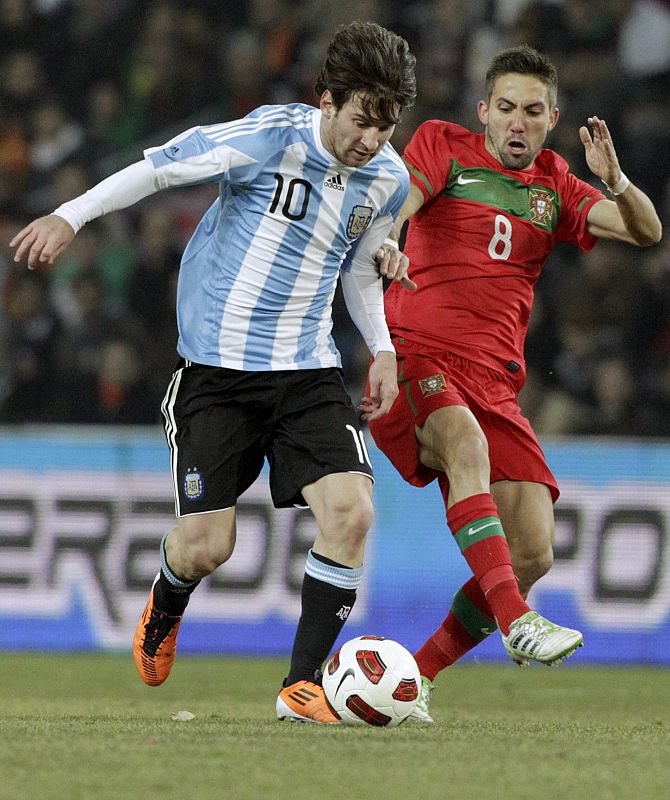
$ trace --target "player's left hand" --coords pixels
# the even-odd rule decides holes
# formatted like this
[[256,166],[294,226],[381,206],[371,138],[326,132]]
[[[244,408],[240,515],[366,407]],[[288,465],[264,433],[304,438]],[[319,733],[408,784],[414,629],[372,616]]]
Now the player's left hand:
[[587,118],[588,125],[592,128],[593,136],[586,126],[580,127],[579,132],[585,151],[585,155],[587,163],[592,172],[609,186],[614,186],[620,180],[622,173],[618,160],[611,135],[605,121],[595,116]]
[[370,395],[363,398],[358,407],[363,419],[367,421],[378,419],[388,413],[398,393],[396,355],[391,351],[380,351],[370,366],[368,379],[370,390]]
[[417,288],[417,284],[409,278],[408,273],[410,263],[408,257],[403,254],[400,250],[387,244],[383,244],[375,254],[375,259],[378,271],[383,277],[400,283],[405,288],[414,292]]
[[14,261],[19,262],[25,258],[29,269],[33,270],[40,266],[53,265],[55,258],[69,246],[75,235],[75,231],[66,220],[54,214],[49,214],[33,221],[16,234],[9,244],[12,248],[16,247]]

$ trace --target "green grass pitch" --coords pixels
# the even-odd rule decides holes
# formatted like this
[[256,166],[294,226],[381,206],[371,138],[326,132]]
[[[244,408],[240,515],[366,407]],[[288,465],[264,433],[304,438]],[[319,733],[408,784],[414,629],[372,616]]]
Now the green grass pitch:
[[[0,800],[182,800],[378,800],[563,800],[666,800],[670,795],[670,671],[664,669],[567,667],[519,669],[510,664],[457,666],[440,675],[432,707],[438,724],[429,727],[410,722],[394,730],[312,726],[276,721],[273,706],[287,660],[180,657],[167,684],[153,689],[140,683],[129,655],[57,655],[0,653]],[[172,714],[186,709],[196,715],[191,721],[173,721]]]

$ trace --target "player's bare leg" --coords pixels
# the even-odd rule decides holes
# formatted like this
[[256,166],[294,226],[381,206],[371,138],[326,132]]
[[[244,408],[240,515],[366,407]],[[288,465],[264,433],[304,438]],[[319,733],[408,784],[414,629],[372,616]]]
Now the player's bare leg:
[[[423,672],[433,671],[425,676],[431,681],[440,669],[459,658],[494,629],[497,624],[501,629],[505,649],[516,662],[525,663],[530,659],[555,664],[583,643],[579,632],[553,624],[531,611],[523,598],[529,588],[551,565],[552,510],[549,490],[544,485],[501,482],[488,494],[489,466],[486,440],[474,416],[466,407],[449,406],[432,413],[422,428],[417,430],[422,463],[445,473],[448,480],[448,494],[445,498],[449,524],[481,589],[470,582],[457,594],[449,616],[416,655]],[[519,587],[512,566],[512,545],[507,544],[506,532],[522,520],[524,509],[529,513],[521,535],[518,531],[514,544],[516,557],[521,567],[524,584]],[[476,551],[478,537],[483,535],[483,547]],[[501,498],[502,509],[497,507],[496,498]],[[505,519],[505,533],[501,523]]]
[[371,497],[373,484],[366,476],[347,473],[335,473],[303,488],[302,492],[317,521],[319,533],[308,555],[302,593],[302,612],[293,649],[290,671],[277,698],[276,709],[278,718],[309,722],[336,724],[340,720],[327,703],[320,679],[320,669],[346,620],[355,601],[356,589],[361,580],[365,539],[373,517]]
[[[509,545],[514,571],[519,580],[519,592],[525,597],[534,583],[550,569],[553,560],[552,547],[554,527],[553,505],[548,487],[544,484],[512,481],[499,481],[492,485],[491,490],[497,505]],[[412,716],[420,722],[430,722],[429,706],[436,676],[441,670],[454,663],[494,631],[497,625],[493,612],[475,580],[471,579],[455,595],[449,615],[417,654],[422,673],[423,683],[420,701]],[[512,659],[521,664],[527,664],[527,659],[513,655]]]
[[527,596],[532,586],[550,570],[553,564],[554,516],[550,490],[545,484],[520,481],[498,481],[492,485],[491,490],[503,523],[512,559],[513,568],[519,582],[519,589],[523,597]]
[[148,685],[157,686],[163,683],[169,675],[175,660],[179,626],[190,595],[201,579],[229,559],[235,544],[235,508],[220,511],[181,517],[176,527],[161,541],[161,569],[153,584],[147,604],[137,625],[133,642],[133,654],[136,667],[143,681]]
[[450,529],[494,613],[499,627],[506,634],[512,621],[531,610],[519,592],[517,581],[513,571],[509,549],[498,510],[490,490],[490,467],[487,440],[474,414],[463,405],[451,405],[439,409],[430,414],[422,427],[416,429],[422,463],[444,473],[446,479],[440,479]]
[[[504,521],[515,571],[519,579],[520,591],[526,596],[531,588],[552,567],[554,526],[553,507],[549,489],[545,484],[526,482],[500,481],[493,485],[492,490]],[[546,664],[555,665],[583,644],[582,634],[577,631],[553,624],[538,615],[534,614],[525,616],[513,624],[507,637],[503,637],[504,648],[517,663],[525,664],[530,660],[536,660]]]

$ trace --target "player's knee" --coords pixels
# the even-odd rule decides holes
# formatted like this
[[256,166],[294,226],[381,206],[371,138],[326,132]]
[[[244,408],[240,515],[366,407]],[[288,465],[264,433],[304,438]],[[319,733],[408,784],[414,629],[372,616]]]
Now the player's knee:
[[553,552],[551,546],[547,546],[527,551],[513,555],[513,567],[519,581],[519,587],[522,594],[526,595],[534,584],[547,574],[553,565]]
[[488,484],[490,467],[489,462],[488,445],[483,433],[472,432],[460,436],[451,442],[449,450],[445,455],[446,470],[451,482],[459,482],[474,477]]
[[488,465],[489,456],[488,453],[488,444],[483,433],[473,431],[464,434],[455,439],[452,447],[453,453],[453,460],[466,465],[479,466],[483,461]]
[[331,529],[334,536],[338,538],[345,552],[357,553],[365,541],[368,532],[373,522],[374,514],[372,501],[367,493],[363,492],[345,499],[332,508],[329,517],[332,523]]
[[227,561],[232,553],[232,547],[225,547],[221,545],[210,547],[206,543],[202,543],[191,548],[189,552],[189,561],[194,574],[192,578],[202,578],[212,573],[214,570]]
[[351,507],[348,512],[346,529],[348,530],[348,537],[354,546],[358,547],[364,541],[373,522],[374,512],[371,498],[362,495]]
[[218,567],[229,559],[233,552],[235,541],[234,535],[229,535],[217,525],[208,524],[209,520],[195,529],[191,527],[187,536],[182,536],[178,544],[179,560],[181,564],[181,576],[187,579],[194,580],[200,579],[210,574]]

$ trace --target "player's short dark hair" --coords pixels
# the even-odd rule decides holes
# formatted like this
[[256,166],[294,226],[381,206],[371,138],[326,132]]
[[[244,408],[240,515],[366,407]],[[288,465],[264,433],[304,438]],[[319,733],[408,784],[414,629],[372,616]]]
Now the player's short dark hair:
[[485,87],[487,100],[490,102],[495,82],[500,76],[511,73],[535,76],[547,86],[550,106],[555,107],[557,101],[558,83],[558,75],[555,67],[546,57],[527,44],[523,44],[500,52],[492,60],[487,71]]
[[393,125],[399,121],[399,111],[412,106],[416,97],[415,60],[405,39],[375,23],[356,21],[339,27],[330,43],[314,88],[320,97],[325,90],[330,90],[336,109],[340,109],[354,95],[359,95],[363,102],[363,110],[370,117]]

